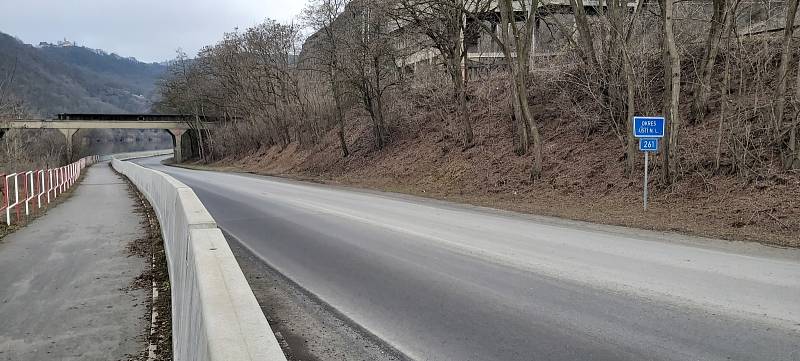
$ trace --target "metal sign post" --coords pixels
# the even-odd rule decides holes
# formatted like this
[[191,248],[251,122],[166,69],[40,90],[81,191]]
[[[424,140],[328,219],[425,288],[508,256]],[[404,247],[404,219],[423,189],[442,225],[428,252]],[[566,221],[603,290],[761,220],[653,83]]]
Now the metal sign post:
[[645,162],[644,181],[644,185],[643,206],[645,211],[647,210],[648,206],[648,188],[649,158],[649,153],[651,152],[645,152]]
[[644,171],[644,187],[643,206],[646,211],[648,207],[648,192],[649,178],[648,180],[649,172],[649,154],[658,150],[659,144],[659,138],[639,138],[639,150],[644,152],[645,156]]
[[639,150],[645,153],[643,196],[643,205],[645,212],[648,208],[649,164],[649,154],[652,152],[657,152],[659,147],[659,138],[664,138],[665,128],[665,117],[634,117],[634,137],[639,138]]

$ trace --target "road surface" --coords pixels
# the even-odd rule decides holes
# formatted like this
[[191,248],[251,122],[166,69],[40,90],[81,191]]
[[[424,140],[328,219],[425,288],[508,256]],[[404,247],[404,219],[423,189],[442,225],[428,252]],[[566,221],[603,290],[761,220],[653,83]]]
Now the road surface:
[[695,240],[683,237],[521,215],[406,196],[333,187],[249,175],[198,171],[161,166],[162,157],[139,162],[170,174],[193,188],[228,236],[240,242],[268,264],[410,358],[424,360],[800,360],[800,253],[796,250],[782,250],[748,244]]
[[127,248],[130,242],[146,237],[146,230],[141,226],[142,218],[137,213],[137,202],[130,196],[127,184],[103,162],[86,169],[86,176],[68,199],[25,227],[0,240],[0,360],[16,361],[61,360],[120,360],[135,356],[148,347],[143,335],[150,327],[149,319],[144,318],[147,311],[148,291],[131,287],[135,279],[148,268],[149,260],[139,257],[132,257]]

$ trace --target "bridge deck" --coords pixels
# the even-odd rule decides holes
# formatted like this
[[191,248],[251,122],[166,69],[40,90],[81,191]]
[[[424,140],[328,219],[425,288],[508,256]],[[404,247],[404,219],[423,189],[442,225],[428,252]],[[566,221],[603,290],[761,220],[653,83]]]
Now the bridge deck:
[[[58,115],[56,119],[7,119],[0,118],[0,128],[27,129],[161,129],[184,130],[192,129],[191,124],[195,125],[196,116],[181,114],[124,114],[66,113]],[[216,118],[201,116],[201,128],[206,129],[210,128],[217,120]]]
[[[26,120],[12,120],[5,122],[6,127],[14,129],[181,129],[186,130],[191,129],[188,121],[148,121],[126,120],[39,120],[30,119]],[[206,123],[201,126],[206,129],[210,126]],[[0,127],[4,126],[2,121],[0,121]]]
[[200,117],[201,123],[195,123],[196,117],[191,115],[157,114],[59,114],[57,119],[18,119],[0,118],[0,139],[7,129],[58,129],[65,137],[68,157],[72,158],[73,136],[80,129],[162,129],[168,131],[173,138],[175,154],[174,158],[177,163],[182,161],[182,150],[183,146],[182,139],[183,134],[192,129],[211,129],[218,124],[216,118]]

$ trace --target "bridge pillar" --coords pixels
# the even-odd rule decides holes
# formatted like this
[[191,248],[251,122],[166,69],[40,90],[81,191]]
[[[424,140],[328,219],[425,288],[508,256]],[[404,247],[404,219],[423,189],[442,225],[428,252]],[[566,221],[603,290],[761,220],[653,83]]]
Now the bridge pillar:
[[74,134],[79,130],[77,129],[59,129],[60,132],[65,136],[66,144],[67,158],[68,162],[73,162],[73,138]]
[[175,163],[180,163],[183,161],[182,152],[182,135],[187,131],[183,129],[166,129],[171,134],[173,138],[174,148],[174,159]]

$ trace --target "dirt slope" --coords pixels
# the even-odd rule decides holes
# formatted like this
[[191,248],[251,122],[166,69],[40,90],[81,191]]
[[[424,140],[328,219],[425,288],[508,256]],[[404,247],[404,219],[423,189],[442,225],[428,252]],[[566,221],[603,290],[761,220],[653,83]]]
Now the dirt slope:
[[685,174],[673,185],[665,187],[658,177],[659,157],[653,158],[651,209],[646,213],[642,211],[643,159],[637,159],[638,170],[630,178],[623,173],[624,155],[622,142],[609,131],[588,132],[582,122],[557,104],[550,94],[534,94],[534,109],[541,123],[544,140],[544,176],[534,182],[529,180],[530,156],[518,156],[513,153],[512,130],[507,109],[501,105],[504,93],[474,92],[472,116],[475,123],[476,145],[464,150],[459,140],[459,124],[447,107],[435,106],[448,103],[436,94],[417,100],[410,116],[399,117],[391,126],[392,139],[388,148],[374,151],[367,118],[351,114],[347,128],[348,141],[352,155],[343,160],[334,133],[328,134],[322,145],[302,150],[295,143],[284,149],[277,147],[259,150],[241,159],[225,159],[212,165],[218,167],[413,194],[511,210],[601,223],[667,231],[678,231],[696,235],[759,242],[772,245],[800,247],[800,174],[781,171],[779,165],[768,166],[762,175],[745,178],[734,175],[713,175],[709,170],[713,164],[717,124],[713,120],[685,128],[681,164]]

